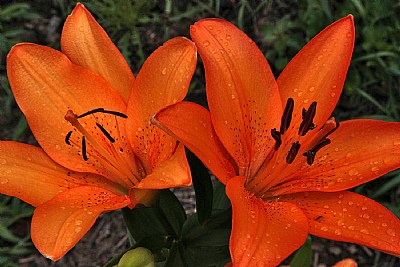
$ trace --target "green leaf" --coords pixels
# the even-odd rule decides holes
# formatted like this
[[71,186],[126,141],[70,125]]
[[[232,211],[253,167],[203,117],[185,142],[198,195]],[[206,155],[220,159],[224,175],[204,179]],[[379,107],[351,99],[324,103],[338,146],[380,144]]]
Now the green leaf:
[[192,171],[192,179],[196,197],[196,207],[199,223],[201,224],[207,219],[211,216],[212,207],[213,203],[213,187],[211,179],[208,170],[200,160],[191,153],[190,153],[188,157],[189,159],[190,167]]
[[185,267],[189,266],[185,263],[185,261],[182,257],[181,253],[181,249],[178,243],[174,243],[170,251],[169,257],[168,258],[165,264],[165,267]]
[[137,205],[134,209],[124,208],[122,210],[125,223],[130,233],[135,240],[138,241],[150,236],[157,236],[155,235],[164,236],[168,236],[169,234],[166,227],[160,219],[159,212],[160,214],[159,207],[146,207],[142,205]]
[[296,253],[290,264],[291,267],[310,267],[312,262],[312,255],[311,240],[310,235],[306,240],[306,241],[303,245]]
[[185,211],[180,202],[174,194],[168,189],[160,191],[160,195],[159,206],[164,218],[165,218],[173,232],[173,233],[176,238],[180,236],[182,227],[187,218]]
[[214,185],[213,207],[213,209],[218,210],[224,210],[231,206],[230,201],[225,192],[225,185],[218,181],[216,181]]

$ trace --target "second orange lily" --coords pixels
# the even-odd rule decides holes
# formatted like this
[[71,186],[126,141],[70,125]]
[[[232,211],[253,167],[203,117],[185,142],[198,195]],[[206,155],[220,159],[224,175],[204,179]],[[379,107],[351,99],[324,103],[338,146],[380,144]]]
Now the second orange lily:
[[158,113],[153,122],[181,141],[200,158],[226,187],[226,192],[232,203],[233,216],[230,249],[233,266],[275,266],[303,244],[308,234],[336,240],[361,244],[395,255],[400,255],[400,221],[391,212],[373,200],[345,190],[371,180],[400,167],[400,124],[366,119],[347,121],[339,124],[331,115],[341,93],[354,46],[354,25],[352,16],[347,16],[329,26],[315,37],[294,57],[276,81],[265,58],[253,41],[231,23],[216,19],[205,19],[192,26],[191,35],[203,60],[206,74],[206,90],[210,111],[196,104],[186,102],[178,103]]
[[56,261],[71,249],[90,228],[101,213],[128,206],[133,208],[137,203],[149,204],[154,198],[157,189],[191,185],[191,177],[183,146],[150,123],[151,116],[160,109],[182,100],[186,94],[196,63],[196,46],[186,38],[176,38],[167,42],[150,56],[135,79],[126,61],[101,27],[83,5],[78,4],[64,25],[61,40],[62,52],[43,46],[27,43],[15,45],[7,57],[8,76],[16,101],[25,115],[33,133],[42,149],[21,143],[5,141],[0,141],[0,193],[15,196],[36,207],[32,221],[31,234],[33,242],[42,254]]

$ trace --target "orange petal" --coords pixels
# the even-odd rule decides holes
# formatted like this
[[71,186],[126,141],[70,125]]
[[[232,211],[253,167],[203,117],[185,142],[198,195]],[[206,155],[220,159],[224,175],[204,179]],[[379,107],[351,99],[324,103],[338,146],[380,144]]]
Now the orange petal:
[[296,179],[291,182],[287,182],[273,189],[275,195],[286,193],[291,193],[303,191],[319,191],[332,192],[339,191],[351,188],[377,178],[387,173],[400,167],[400,123],[387,122],[365,119],[344,121],[335,132],[328,136],[332,143],[324,147],[316,153],[315,160],[311,167],[304,163],[303,168],[297,173],[293,174],[291,179]]
[[230,241],[230,249],[233,266],[256,266],[255,264],[262,266],[276,266],[304,243],[308,234],[307,225],[307,219],[303,213],[297,206],[290,203],[280,202],[265,202],[257,198],[244,188],[244,177],[239,176],[231,179],[227,182],[226,192],[232,203],[232,231]]
[[127,197],[115,195],[109,191],[95,187],[84,186],[74,188],[57,195],[52,199],[36,208],[32,220],[31,233],[32,241],[40,252],[45,256],[55,261],[59,259],[69,251],[84,235],[92,226],[99,215],[103,212],[122,208],[128,205],[129,201]]
[[240,169],[250,169],[253,173],[259,168],[262,162],[275,143],[270,136],[270,129],[279,127],[280,119],[282,114],[281,103],[275,79],[265,58],[254,42],[245,34],[229,22],[217,19],[204,19],[194,24],[191,28],[191,35],[198,48],[204,64],[206,77],[207,96],[214,128],[222,143],[237,162]]
[[[103,108],[114,111],[125,112],[126,106],[120,96],[114,92],[107,82],[99,76],[79,66],[72,64],[64,54],[47,47],[27,43],[14,46],[7,58],[7,67],[9,80],[16,100],[27,119],[32,131],[39,143],[49,156],[61,165],[76,171],[102,173],[107,172],[98,165],[91,156],[87,162],[82,159],[80,148],[66,144],[65,139],[69,131],[75,130],[73,126],[63,118],[69,109],[79,115],[95,108]],[[87,130],[95,136],[99,135],[97,139],[99,143],[110,143],[96,126],[92,115],[81,119]],[[111,123],[114,127],[115,121],[115,116],[101,114],[97,117],[99,123]],[[79,132],[73,132],[72,137],[77,143],[81,143]],[[120,125],[124,122],[121,118]]]
[[400,255],[400,221],[397,217],[384,207],[378,203],[370,199],[352,192],[343,191],[333,193],[311,192],[293,194],[281,197],[281,201],[289,201],[297,205],[302,208],[308,219],[310,233],[317,236],[339,241],[355,243],[363,245],[391,254],[398,256]]
[[358,266],[356,262],[352,259],[345,259],[343,260],[338,262],[332,267],[356,267]]
[[0,193],[17,197],[26,202],[34,206],[38,206],[54,197],[55,195],[68,189],[74,187],[81,185],[93,185],[105,187],[107,186],[112,187],[111,185],[106,184],[106,180],[102,177],[93,174],[73,172],[57,164],[46,155],[43,150],[37,147],[20,143],[8,141],[0,141]]
[[129,134],[129,139],[136,154],[140,157],[148,171],[159,163],[168,159],[175,148],[176,141],[161,130],[150,123],[152,116],[167,106],[183,100],[187,92],[196,64],[196,49],[193,43],[187,39],[182,37],[178,37],[170,40],[153,52],[145,62],[138,75],[131,95],[129,101],[127,113],[128,117],[127,123]]
[[282,98],[282,102],[285,104],[288,98],[293,98],[295,103],[294,106],[292,122],[292,135],[296,130],[296,135],[300,125],[303,108],[308,109],[311,103],[315,101],[317,102],[315,119],[313,121],[317,129],[322,127],[334,109],[341,93],[350,61],[354,45],[354,26],[353,17],[350,15],[337,21],[326,28],[316,36],[293,58],[282,72],[277,80],[280,93]]
[[235,175],[235,171],[232,165],[233,161],[222,145],[215,132],[212,125],[209,112],[202,106],[189,102],[182,102],[168,107],[160,112],[154,117],[153,122],[165,131],[180,141],[198,157],[199,157],[210,170],[219,180],[225,184],[227,180]]
[[113,43],[100,25],[96,21],[90,13],[82,4],[78,3],[73,11],[65,22],[61,38],[61,44],[62,52],[69,57],[72,62],[85,68],[90,70],[99,75],[109,82],[113,89],[120,94],[123,99],[127,103],[134,81],[134,77],[126,61],[118,49]]
[[153,171],[137,184],[136,188],[143,189],[161,189],[184,186],[191,186],[191,175],[190,168],[187,161],[184,146],[181,144],[179,144],[174,154],[170,158],[156,166]]

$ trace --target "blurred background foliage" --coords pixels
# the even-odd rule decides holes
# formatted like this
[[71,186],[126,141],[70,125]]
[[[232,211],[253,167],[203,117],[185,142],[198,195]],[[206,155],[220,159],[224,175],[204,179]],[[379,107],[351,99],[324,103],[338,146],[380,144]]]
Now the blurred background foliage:
[[[340,120],[366,117],[394,121],[400,121],[400,16],[400,2],[391,0],[306,0],[302,1],[288,0],[186,0],[167,0],[163,1],[145,0],[82,0],[122,52],[134,72],[137,73],[146,57],[167,39],[181,35],[189,37],[189,25],[204,17],[218,17],[233,22],[243,30],[258,44],[268,60],[276,76],[307,41],[329,24],[338,19],[349,14],[354,16],[356,28],[356,43],[353,57],[344,90],[334,115]],[[15,102],[8,83],[5,66],[7,53],[14,44],[21,42],[34,42],[59,49],[59,40],[63,22],[78,1],[46,0],[25,1],[0,0],[0,140],[14,140],[35,144],[26,121]],[[32,207],[10,197],[0,196],[0,266],[17,266],[15,259],[31,253],[33,249],[29,236],[29,219],[33,211]],[[354,190],[376,200],[389,208],[399,217],[400,197],[400,171],[395,171],[378,180],[359,187]],[[188,99],[205,105],[204,74],[200,63],[192,82]],[[379,262],[379,252],[376,257]]]

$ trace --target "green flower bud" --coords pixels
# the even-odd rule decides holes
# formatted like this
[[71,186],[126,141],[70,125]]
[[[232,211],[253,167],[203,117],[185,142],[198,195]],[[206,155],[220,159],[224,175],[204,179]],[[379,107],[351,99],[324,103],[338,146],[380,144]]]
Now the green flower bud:
[[142,247],[138,247],[140,248],[133,249],[125,253],[120,260],[117,266],[118,267],[155,267],[155,263],[153,255],[148,249]]

